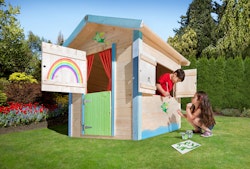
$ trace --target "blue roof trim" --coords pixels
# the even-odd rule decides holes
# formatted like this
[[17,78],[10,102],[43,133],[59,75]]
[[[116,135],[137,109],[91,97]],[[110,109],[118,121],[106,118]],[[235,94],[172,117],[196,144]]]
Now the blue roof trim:
[[142,20],[136,19],[121,18],[115,17],[99,16],[92,15],[88,15],[84,18],[88,21],[86,22],[91,22],[99,24],[109,25],[111,26],[115,26],[127,28],[132,28],[137,29],[141,28]]
[[119,18],[115,17],[99,16],[93,15],[86,15],[71,34],[68,39],[64,42],[63,46],[69,46],[69,44],[73,41],[88,22],[91,23],[103,24],[105,25],[121,27],[125,28],[136,29],[140,29],[143,21],[138,19],[137,19]]

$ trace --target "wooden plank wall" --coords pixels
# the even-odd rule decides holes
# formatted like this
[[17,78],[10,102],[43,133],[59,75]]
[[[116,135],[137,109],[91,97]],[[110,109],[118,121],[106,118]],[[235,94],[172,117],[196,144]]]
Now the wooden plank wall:
[[72,137],[81,137],[82,129],[82,122],[81,118],[82,114],[82,94],[78,94],[74,93],[72,95],[72,103],[71,118],[72,122],[71,120],[72,126],[71,124],[72,130],[71,128],[72,132]]
[[[86,51],[86,55],[94,54],[112,47],[112,43],[116,43],[119,50],[117,50],[117,56],[121,53],[127,48],[128,44],[131,44],[132,38],[132,30],[127,29],[118,27],[115,27],[104,25],[92,23],[87,23],[86,28],[81,32],[69,46],[69,47],[73,47],[75,49]],[[97,29],[99,33],[104,33],[105,43],[99,43],[94,40],[93,39],[97,33],[96,31]]]
[[133,84],[132,77],[132,57],[131,53],[132,51],[132,47],[130,46],[122,52],[117,58],[117,68],[116,95],[116,122],[115,133],[116,137],[124,139],[132,139],[132,82]]
[[171,71],[175,71],[177,69],[181,67],[177,62],[169,58],[169,56],[164,55],[164,54],[152,47],[145,43],[143,43],[143,49],[141,49],[155,58],[157,62],[158,63],[171,70]]
[[[177,114],[177,110],[180,109],[180,103],[174,98],[169,99],[166,97],[162,97],[158,95],[154,95],[152,96],[143,96],[142,99],[142,130],[149,130],[153,131],[159,128],[160,127],[165,127],[169,126],[173,123],[179,124],[179,128],[181,124],[181,119],[179,115]],[[168,103],[168,111],[164,112],[161,107],[161,106],[164,102]]]

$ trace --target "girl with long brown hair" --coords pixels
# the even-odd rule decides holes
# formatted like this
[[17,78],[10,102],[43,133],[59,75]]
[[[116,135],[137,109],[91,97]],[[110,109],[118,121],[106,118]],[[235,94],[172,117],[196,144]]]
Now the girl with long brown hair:
[[[196,133],[201,133],[201,136],[205,137],[209,137],[212,136],[212,130],[215,124],[216,124],[213,114],[212,106],[211,105],[207,94],[203,91],[198,91],[191,100],[191,103],[188,103],[186,107],[186,114],[182,114],[180,110],[178,110],[178,114],[183,117],[187,119],[188,121],[194,128],[193,132]],[[205,132],[203,133],[202,134],[202,129]]]

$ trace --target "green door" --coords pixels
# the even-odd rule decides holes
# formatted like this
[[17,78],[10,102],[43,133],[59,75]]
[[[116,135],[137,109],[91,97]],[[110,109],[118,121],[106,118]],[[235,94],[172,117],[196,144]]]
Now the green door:
[[84,126],[83,131],[84,129],[84,134],[89,135],[94,135],[111,136],[111,92],[109,91],[104,91],[106,92],[101,92],[86,94],[85,97],[84,104],[85,102],[84,113]]

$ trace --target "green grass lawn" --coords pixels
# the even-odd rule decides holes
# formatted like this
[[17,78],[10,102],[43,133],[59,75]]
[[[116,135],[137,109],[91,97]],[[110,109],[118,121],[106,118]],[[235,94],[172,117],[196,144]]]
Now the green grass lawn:
[[67,136],[67,126],[60,126],[50,129],[46,128],[0,135],[0,169],[122,169],[156,169],[160,168],[165,169],[239,169],[245,169],[250,167],[250,118],[244,118],[216,116],[216,120],[217,124],[214,129],[214,136],[209,138],[204,138],[196,134],[191,140],[201,144],[201,147],[183,155],[170,146],[170,145],[183,141],[179,133],[192,128],[183,118],[181,130],[176,131],[140,141],[124,140],[91,139],[81,138],[72,138]]

